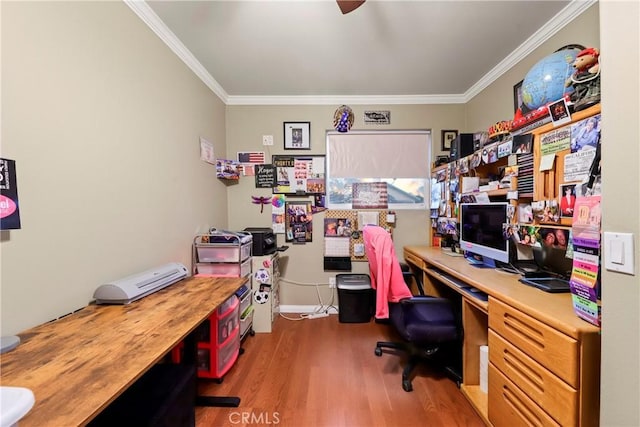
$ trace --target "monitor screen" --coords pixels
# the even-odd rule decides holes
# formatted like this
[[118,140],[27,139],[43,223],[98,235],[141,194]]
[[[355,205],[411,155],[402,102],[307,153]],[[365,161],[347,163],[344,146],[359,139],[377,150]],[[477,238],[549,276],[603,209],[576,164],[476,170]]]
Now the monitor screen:
[[480,256],[489,258],[500,262],[509,263],[509,257],[508,242],[505,238],[503,232],[503,224],[507,223],[507,209],[508,203],[463,203],[460,207],[460,247],[464,250]]

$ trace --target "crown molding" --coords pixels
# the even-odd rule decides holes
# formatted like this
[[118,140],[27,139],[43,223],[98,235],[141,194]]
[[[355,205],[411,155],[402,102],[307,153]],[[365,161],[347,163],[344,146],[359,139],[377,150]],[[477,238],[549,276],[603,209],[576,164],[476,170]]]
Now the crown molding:
[[229,96],[219,83],[215,80],[189,50],[155,13],[148,5],[145,1],[139,0],[122,0],[183,62],[226,104]]
[[343,96],[336,95],[326,96],[230,96],[175,35],[143,0],[123,0],[132,10],[226,105],[332,105],[336,104],[367,105],[457,104],[465,103],[469,101],[524,58],[534,49],[538,47],[573,20],[599,0],[573,0],[562,10],[484,76],[463,94],[425,95],[389,95]]
[[599,0],[573,0],[549,21],[539,29],[508,56],[498,64],[463,94],[466,103],[505,73],[522,60],[535,49],[541,45]]
[[374,105],[378,104],[391,105],[432,104],[458,104],[466,102],[463,95],[390,95],[344,96],[337,95],[325,96],[228,96],[227,105],[333,105],[338,104],[361,105]]

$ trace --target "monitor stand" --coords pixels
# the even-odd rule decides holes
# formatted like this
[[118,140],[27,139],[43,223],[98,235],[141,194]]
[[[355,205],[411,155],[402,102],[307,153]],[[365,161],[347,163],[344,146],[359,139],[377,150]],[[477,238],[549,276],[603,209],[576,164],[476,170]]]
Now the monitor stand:
[[480,268],[496,268],[495,260],[491,258],[473,254],[465,253],[465,258],[469,263],[475,267]]

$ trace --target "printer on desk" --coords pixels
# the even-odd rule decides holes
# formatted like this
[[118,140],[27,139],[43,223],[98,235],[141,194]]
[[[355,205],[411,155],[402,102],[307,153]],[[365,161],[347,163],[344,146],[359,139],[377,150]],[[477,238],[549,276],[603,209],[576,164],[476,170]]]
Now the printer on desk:
[[276,237],[271,228],[248,227],[243,230],[250,233],[252,233],[253,238],[252,256],[258,256],[269,255],[275,253],[277,250],[277,244]]

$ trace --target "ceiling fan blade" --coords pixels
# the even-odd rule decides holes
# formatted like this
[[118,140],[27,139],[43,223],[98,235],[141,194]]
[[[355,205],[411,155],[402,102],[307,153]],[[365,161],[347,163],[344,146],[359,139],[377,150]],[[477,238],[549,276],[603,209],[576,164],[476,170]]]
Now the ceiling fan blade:
[[343,15],[351,12],[356,9],[364,3],[365,3],[365,0],[358,0],[354,1],[346,0],[337,0],[337,3]]

